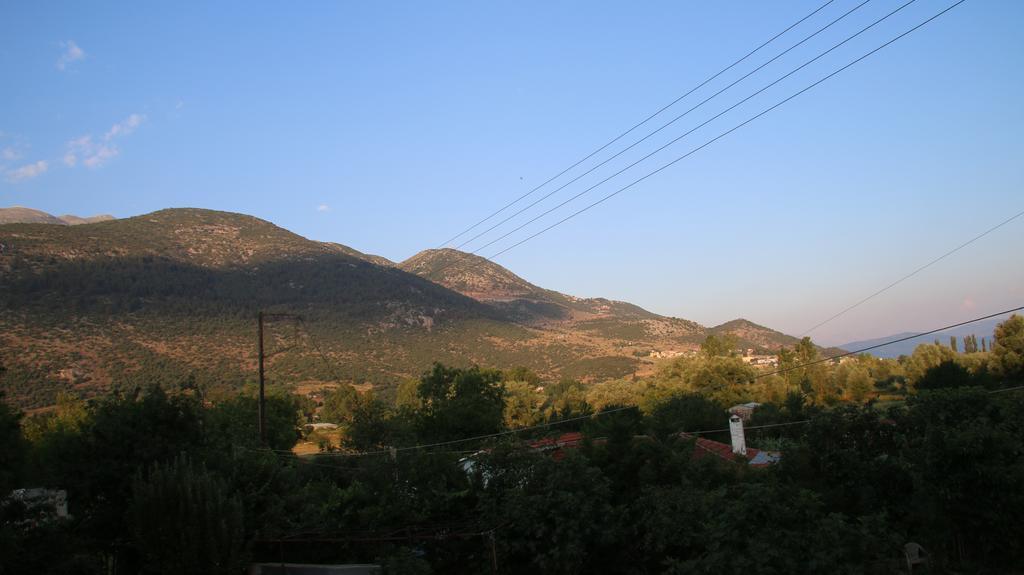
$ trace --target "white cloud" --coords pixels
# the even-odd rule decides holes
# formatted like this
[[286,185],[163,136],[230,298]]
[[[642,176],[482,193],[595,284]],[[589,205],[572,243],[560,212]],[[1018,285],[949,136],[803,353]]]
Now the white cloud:
[[56,66],[60,70],[64,70],[70,64],[85,58],[85,52],[72,40],[69,41],[61,43],[61,46],[64,50],[57,62]]
[[96,168],[101,166],[111,159],[119,155],[119,149],[115,146],[103,144],[98,147],[92,154],[82,160],[84,165],[90,168]]
[[85,135],[67,142],[63,162],[70,167],[76,166],[80,161],[82,165],[91,168],[97,168],[119,155],[120,151],[114,140],[121,138],[130,134],[145,121],[145,115],[131,114],[124,120],[113,125],[104,135],[101,141],[95,141],[91,135]]
[[31,179],[47,171],[48,165],[46,161],[38,161],[7,172],[6,175],[8,181],[15,182]]
[[326,204],[321,204],[316,207],[316,211],[321,212],[326,212],[330,211],[330,207]]
[[62,161],[68,166],[73,167],[77,165],[79,156],[87,156],[91,154],[95,146],[90,135],[86,135],[70,141],[66,145],[66,152]]
[[119,150],[116,145],[112,144],[105,140],[101,142],[94,142],[90,136],[86,135],[68,142],[66,152],[63,158],[63,162],[70,167],[76,166],[80,160],[83,165],[90,168],[98,168],[119,154]]
[[133,113],[123,121],[115,124],[108,131],[105,135],[105,140],[108,141],[116,137],[129,135],[145,120],[145,116]]
[[3,149],[0,153],[0,158],[6,161],[13,161],[18,159],[22,157],[22,155],[18,149],[12,146],[8,146]]

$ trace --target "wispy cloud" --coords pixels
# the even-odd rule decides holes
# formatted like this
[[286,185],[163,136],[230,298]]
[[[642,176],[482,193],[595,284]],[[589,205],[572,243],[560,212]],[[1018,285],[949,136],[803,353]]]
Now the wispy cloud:
[[84,58],[86,54],[72,39],[66,42],[61,42],[61,46],[63,51],[56,64],[57,68],[63,71],[71,64]]
[[16,148],[12,146],[6,146],[0,153],[0,157],[5,161],[13,161],[18,159],[22,157],[21,152]]
[[963,299],[961,305],[961,309],[965,311],[973,311],[976,307],[976,303],[972,296],[968,296]]
[[84,158],[82,164],[90,168],[96,168],[101,166],[111,159],[119,155],[120,151],[116,146],[102,144],[91,153],[91,154]]
[[10,170],[6,173],[7,180],[11,182],[18,182],[34,178],[46,172],[48,168],[47,162],[42,160],[31,164],[28,164],[16,169]]
[[316,207],[316,211],[321,212],[326,212],[330,211],[330,206],[326,204],[321,204]]
[[129,135],[144,121],[145,117],[139,114],[132,113],[124,121],[114,124],[105,135],[105,140],[109,141],[115,137]]
[[133,133],[145,120],[145,116],[138,114],[131,114],[124,120],[115,124],[106,132],[101,140],[96,142],[91,135],[85,135],[70,141],[66,144],[66,149],[63,161],[68,167],[74,167],[80,163],[88,168],[97,168],[119,155],[120,150],[114,141]]

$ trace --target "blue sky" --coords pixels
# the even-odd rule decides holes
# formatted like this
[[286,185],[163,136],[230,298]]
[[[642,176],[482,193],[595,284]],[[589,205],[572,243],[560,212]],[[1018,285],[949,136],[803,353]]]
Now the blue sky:
[[[335,241],[399,261],[439,243],[558,172],[815,8],[822,2],[752,2],[278,3],[4,3],[0,14],[0,206],[26,205],[54,213],[135,215],[166,207],[195,206],[254,214],[313,239]],[[615,198],[496,260],[538,285],[581,296],[606,296],[711,325],[740,316],[796,334],[1024,208],[1024,106],[1024,43],[1017,24],[1024,20],[1024,2],[969,0],[938,20],[784,106]],[[824,344],[930,328],[1024,303],[1024,217],[812,334]],[[746,104],[565,208],[580,207],[704,142],[951,4],[918,0],[895,16]],[[903,3],[873,0],[830,29],[542,205],[552,205],[684,132]],[[814,17],[668,112],[663,123],[860,2],[837,0]],[[555,214],[512,237],[544,227]],[[481,251],[486,257],[513,239]]]

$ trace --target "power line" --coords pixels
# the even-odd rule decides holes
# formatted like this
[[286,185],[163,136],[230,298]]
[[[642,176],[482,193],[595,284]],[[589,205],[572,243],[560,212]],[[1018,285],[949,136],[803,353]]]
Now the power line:
[[[815,420],[810,419],[806,419],[796,421],[754,426],[744,426],[744,431],[791,426],[808,424]],[[679,432],[679,435],[690,436],[694,436],[727,432],[731,431],[730,427],[710,430],[692,431]],[[1016,386],[1014,387],[1004,388],[986,391],[989,394],[995,394],[1014,391],[1024,390],[1024,386]]]
[[[780,427],[804,424],[809,422],[812,420],[808,419],[799,421],[753,426],[744,426],[744,430],[760,429]],[[730,428],[721,428],[721,429],[694,431],[688,431],[680,432],[680,434],[689,435],[700,435],[725,432],[730,431]]]
[[[666,169],[737,130],[756,120],[842,72],[931,22],[967,0],[960,0],[910,29],[793,94],[735,126],[643,176],[547,227],[531,235],[492,255],[487,259],[492,259],[501,255],[572,219],[656,174]],[[590,188],[540,215],[498,239],[491,242],[492,244],[566,204],[590,190]],[[639,161],[642,161],[703,125],[694,129],[645,157]],[[895,11],[882,18],[883,20],[916,0],[911,0]],[[603,184],[608,178],[592,187]],[[621,171],[611,176],[617,176]],[[877,24],[880,20],[869,26]],[[839,46],[835,45],[831,50]],[[716,119],[718,115],[709,121]]]
[[[552,427],[564,423],[594,418],[604,415],[639,408],[636,406],[624,406],[587,415],[499,432],[440,442],[407,446],[375,451],[348,453],[322,453],[318,456],[352,457],[389,454],[406,451],[432,448],[516,434],[526,431]],[[808,367],[867,352],[872,350],[969,324],[1023,310],[1024,305],[1006,310],[945,326],[914,335],[870,346],[857,350],[808,362],[791,367],[755,375],[753,379],[759,379]],[[761,429],[804,424],[812,420],[803,420],[799,421],[746,427],[744,429]],[[729,427],[721,429],[680,432],[684,434],[695,435],[708,434],[729,431]],[[990,391],[989,394],[1024,389],[1024,386]]]
[[802,337],[849,312],[877,296],[885,292],[906,280],[914,276],[949,256],[970,245],[1023,215],[1024,211],[1021,211],[1007,219],[947,252],[923,265],[913,271],[866,297],[812,327],[801,334]]
[[991,394],[1007,392],[1011,391],[1015,391],[1024,389],[1024,386],[1015,386],[1017,387],[1004,388],[990,391]]
[[850,356],[858,355],[879,348],[906,341],[923,337],[965,325],[997,317],[1019,311],[1024,310],[1024,306],[1018,307],[957,323],[931,330],[921,333],[899,338],[894,340],[843,353],[798,365],[765,373],[758,374],[755,379],[788,372]]
[[[961,4],[965,0],[960,0],[943,10],[871,51],[867,53],[763,111],[668,163],[593,203],[579,210],[543,229],[517,242],[486,258],[491,260],[521,245],[587,211],[700,150],[727,135],[777,108],[897,41],[910,34]],[[554,210],[559,208],[595,187],[595,185],[565,202],[522,225],[487,245],[490,245],[533,222]],[[455,266],[458,262],[452,262],[441,269]],[[908,2],[894,11],[898,11],[911,2]],[[611,178],[607,178],[596,185],[599,185]],[[654,152],[655,154],[666,146]],[[639,161],[646,159],[649,155]],[[618,175],[621,171],[612,176]]]
[[328,456],[345,457],[369,455],[380,455],[413,450],[427,449],[505,436],[539,429],[548,428],[566,423],[588,419],[628,410],[636,410],[638,406],[625,406],[597,412],[593,414],[564,419],[552,422],[507,430],[499,432],[446,441],[427,444],[419,444],[375,451],[348,453],[325,453],[319,455]]
[[835,0],[828,0],[813,11],[789,26],[743,56],[716,73],[674,100],[581,159],[547,180],[468,228],[442,243],[439,247],[443,247],[477,227],[566,173],[605,149],[691,94],[742,62],[772,42],[813,16],[832,3]]
[[305,334],[320,358],[328,370],[329,374],[334,377],[335,381],[340,384],[345,382],[335,370],[334,366],[329,360],[321,347],[310,331],[306,329],[304,321],[300,318],[299,322],[302,326],[302,332]]
[[[683,156],[643,177],[593,203],[544,229],[498,252],[486,259],[492,259],[503,254],[512,249],[536,237],[590,209],[645,179],[703,148],[720,138],[767,113],[768,112],[796,97],[855,64],[929,23],[935,19],[961,4],[965,0],[960,0],[916,26],[910,29],[875,49],[821,79],[786,99],[767,109],[749,119],[745,122],[692,150]],[[1024,210],[1009,218],[949,251],[945,253],[872,294],[839,312],[808,330],[803,333],[805,335],[845,314],[873,298],[903,282],[962,249],[984,237],[1021,216],[1024,215]],[[560,207],[582,195],[581,193],[536,217],[508,233],[478,249],[477,251],[502,239]],[[886,16],[886,18],[896,12],[902,9],[914,0],[899,7],[893,12]],[[607,178],[596,185],[589,188],[582,193],[586,193],[598,185],[602,184],[611,178]],[[650,156],[649,154],[640,160],[641,161]],[[613,177],[625,170],[613,174]],[[872,26],[878,23],[877,21],[870,26]],[[664,146],[655,152],[660,151]]]
[[[628,146],[582,173],[485,230],[458,245],[455,249],[459,249],[495,229],[596,170],[663,130],[749,77],[777,60],[848,16],[872,0],[863,0],[862,2],[786,49],[700,102],[656,129],[648,133]],[[754,96],[771,86],[769,85],[750,97]],[[478,249],[486,247],[492,244],[487,244]],[[645,156],[641,161],[650,156]],[[633,163],[629,167],[637,164]]]

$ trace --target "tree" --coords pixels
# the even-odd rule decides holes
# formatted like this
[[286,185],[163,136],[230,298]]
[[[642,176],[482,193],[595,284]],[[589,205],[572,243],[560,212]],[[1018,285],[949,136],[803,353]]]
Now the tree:
[[[240,395],[221,402],[203,411],[203,417],[205,421],[205,443],[217,450],[229,450],[236,446],[244,446],[253,447],[258,445],[258,399],[248,395]],[[267,444],[270,448],[278,450],[288,450],[293,447],[300,436],[299,430],[300,420],[297,398],[291,394],[274,390],[266,396],[266,432]]]
[[591,385],[587,391],[586,401],[593,409],[600,410],[612,406],[640,405],[647,387],[646,382],[635,382],[631,380],[620,379],[606,381]]
[[778,354],[780,371],[791,386],[798,386],[801,391],[818,404],[833,403],[838,400],[839,392],[828,373],[827,368],[819,359],[818,349],[809,337],[804,337],[790,350],[782,348]]
[[694,394],[681,394],[672,397],[656,405],[648,415],[648,424],[655,435],[660,438],[667,438],[682,431],[694,431],[721,428],[727,420],[727,413],[723,406],[703,396]]
[[964,348],[964,353],[969,354],[978,352],[978,345],[976,336],[973,334],[963,336]]
[[244,566],[245,548],[242,504],[238,498],[228,494],[223,483],[201,465],[193,464],[187,456],[183,455],[166,464],[156,463],[150,467],[147,474],[137,473],[132,485],[132,500],[128,515],[132,535],[139,550],[145,559],[146,571],[164,574],[191,573],[234,574]]
[[736,337],[730,334],[726,334],[719,336],[713,334],[709,334],[701,345],[701,350],[706,357],[726,357],[734,354],[734,350],[738,346]]
[[506,371],[504,379],[507,381],[520,381],[528,383],[535,387],[539,386],[542,383],[540,377],[533,371],[525,367],[520,366]]
[[336,424],[343,428],[347,428],[351,422],[354,409],[359,399],[359,392],[351,385],[346,383],[340,385],[338,388],[328,391],[325,395],[322,407],[320,413],[321,420]]
[[[4,400],[3,393],[0,391],[0,498],[5,497],[16,484],[24,468],[27,457],[27,445],[22,434],[22,414],[11,408]],[[0,374],[4,373],[4,366],[0,362]]]
[[540,423],[544,418],[543,407],[546,398],[544,394],[538,391],[535,385],[529,382],[520,380],[505,381],[504,387],[506,398],[504,416],[505,425],[510,428],[524,427]]
[[422,402],[418,392],[419,380],[415,379],[405,379],[398,385],[395,396],[394,401],[396,409],[400,410],[418,411],[422,406]]
[[584,458],[571,456],[557,462],[547,458],[533,458],[518,462],[523,468],[508,471],[510,483],[503,477],[495,477],[481,495],[491,521],[503,524],[498,544],[505,568],[514,573],[572,574],[597,571],[585,567],[601,547],[616,542],[615,533],[608,530],[611,508],[608,501],[611,495],[610,483],[600,470],[587,464]]
[[[906,371],[908,379],[912,385],[916,385],[918,381],[922,378],[927,370],[940,364],[945,361],[952,361],[955,357],[952,351],[948,348],[931,344],[921,344],[916,347],[913,353],[908,359],[906,365]],[[965,353],[969,345],[969,340],[965,342]]]
[[20,422],[21,414],[13,409],[4,402],[2,394],[0,394],[0,500],[16,487],[27,462],[27,444],[22,435]]
[[1006,381],[1018,382],[1024,379],[1024,317],[1014,314],[1007,320],[997,325],[991,350],[992,356],[990,368],[994,375]]
[[545,392],[547,399],[544,409],[549,419],[564,419],[576,416],[592,413],[592,408],[587,402],[587,393],[583,384],[578,381],[570,379],[563,379],[558,382],[547,386]]
[[957,361],[947,360],[936,366],[928,368],[918,382],[916,387],[920,390],[931,389],[938,389],[951,388],[972,385],[973,381],[972,375],[965,367],[961,366]]
[[755,372],[753,368],[742,362],[741,358],[731,357],[714,357],[700,363],[691,371],[689,380],[692,390],[697,393],[723,404],[731,404],[750,399],[748,387],[755,381]]
[[955,335],[951,336],[950,337],[950,348],[954,353],[958,353],[958,341]]
[[34,472],[37,483],[68,490],[69,512],[80,520],[79,529],[96,539],[114,540],[125,535],[124,516],[130,496],[132,477],[138,468],[171,459],[182,452],[198,451],[202,446],[203,430],[201,406],[196,398],[181,395],[169,396],[157,387],[144,392],[138,390],[131,395],[108,397],[96,402],[85,411],[83,420],[76,421],[78,407],[74,401],[65,404],[66,412],[46,419],[33,433]]
[[401,442],[415,440],[413,429],[417,412],[406,405],[393,411],[384,401],[376,397],[371,390],[357,397],[357,401],[353,407],[352,416],[344,441],[347,446],[360,450],[373,450],[395,445]]
[[426,441],[443,441],[497,432],[502,429],[505,401],[502,372],[494,370],[483,370],[477,367],[467,369],[449,368],[436,363],[432,370],[421,378],[418,391],[423,407],[418,411],[417,432]]
[[1024,402],[1015,394],[992,394],[975,386],[924,391],[907,399],[907,409],[896,421],[904,440],[903,456],[910,465],[914,476],[911,523],[924,539],[921,543],[934,553],[947,556],[963,564],[976,564],[970,571],[983,572],[977,565],[988,565],[995,571],[1024,564],[1024,540],[1020,536],[1019,518],[1024,512],[1024,449],[1022,422],[1024,418]]
[[752,483],[718,489],[708,496],[705,505],[711,510],[700,534],[706,546],[704,552],[688,560],[675,560],[667,573],[792,573],[862,573],[866,564],[894,556],[897,547],[877,517],[851,520],[840,514],[828,513],[817,496],[812,492],[774,483]]
[[874,381],[866,368],[859,365],[853,365],[847,373],[845,384],[842,388],[847,398],[856,403],[864,403],[867,399],[874,385]]

